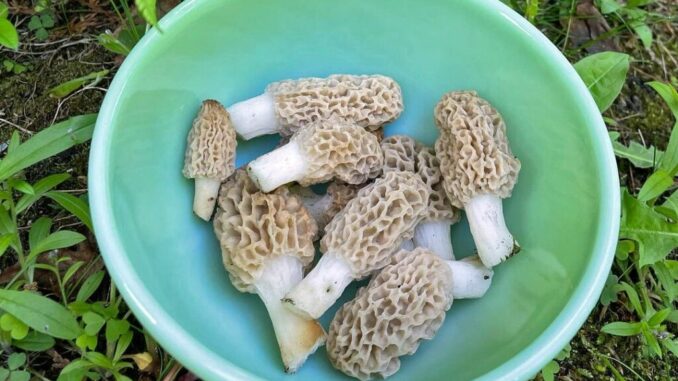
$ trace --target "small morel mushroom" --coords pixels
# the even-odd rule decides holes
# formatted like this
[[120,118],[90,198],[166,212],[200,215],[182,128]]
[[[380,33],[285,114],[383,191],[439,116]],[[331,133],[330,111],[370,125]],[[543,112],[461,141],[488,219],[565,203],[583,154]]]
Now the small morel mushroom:
[[282,305],[281,298],[302,279],[304,268],[312,262],[315,251],[312,238],[316,233],[316,225],[299,200],[282,189],[270,194],[261,193],[241,169],[221,187],[218,207],[214,222],[214,230],[220,241],[224,265],[234,286],[241,292],[256,293],[264,303],[271,319],[280,349],[285,372],[295,372],[304,362],[325,340],[325,334],[322,328],[316,321],[294,314]]
[[364,128],[375,130],[397,118],[403,110],[402,96],[400,87],[393,79],[380,75],[333,75],[326,78],[306,78],[276,82],[269,85],[261,95],[232,105],[229,109],[237,133],[247,140],[260,135],[279,133],[284,136],[293,134],[299,128],[315,121],[335,118],[344,120]]
[[379,175],[383,161],[383,156],[377,137],[357,125],[337,120],[321,120],[298,129],[287,144],[268,153],[252,161],[247,168],[249,175],[263,192],[268,192],[282,185],[295,181],[304,186],[325,182],[334,178],[349,184],[360,184]]
[[227,179],[234,171],[236,147],[236,135],[230,120],[228,113],[220,103],[214,100],[204,100],[198,114],[194,121],[188,136],[183,173],[185,177],[195,179],[193,210],[195,214],[204,220],[209,220],[213,212],[221,183]]
[[461,261],[445,261],[426,249],[418,248],[411,252],[401,251],[392,256],[392,261],[370,280],[369,284],[358,291],[356,298],[341,307],[330,324],[327,345],[327,354],[333,366],[348,375],[363,380],[389,377],[400,369],[400,356],[415,354],[422,340],[431,340],[443,323],[447,311],[458,296],[469,291],[474,279],[486,283],[485,276],[492,276],[491,272],[482,273],[458,265]]
[[435,107],[435,122],[440,131],[440,135],[435,145],[436,155],[440,161],[440,167],[443,177],[443,186],[450,200],[454,206],[465,210],[478,253],[485,266],[492,267],[500,263],[520,249],[506,226],[502,206],[502,199],[510,196],[520,169],[520,161],[514,157],[509,147],[504,122],[500,114],[485,100],[477,96],[475,92],[474,91],[446,93]]
[[316,222],[319,231],[320,233],[336,214],[337,214],[344,208],[349,201],[355,197],[360,189],[368,184],[367,183],[354,185],[332,182],[328,187],[325,194],[319,194],[308,188],[297,186],[293,186],[289,187],[290,192],[299,198]]
[[389,172],[371,184],[361,189],[356,196],[333,219],[325,228],[325,234],[321,241],[321,250],[324,254],[311,272],[293,289],[282,299],[292,309],[301,315],[318,318],[339,298],[348,284],[355,280],[365,278],[389,263],[391,255],[396,252],[403,241],[412,237],[414,227],[420,220],[427,209],[429,194],[429,189],[416,174],[408,172]]
[[416,158],[416,171],[431,189],[428,212],[423,221],[418,224],[415,229],[413,240],[415,246],[429,249],[444,259],[454,260],[454,253],[451,239],[450,226],[459,221],[460,213],[451,203],[448,199],[443,188],[439,162],[433,149],[422,145],[418,147]]
[[383,172],[396,171],[405,171],[418,173],[431,190],[428,213],[415,229],[412,243],[405,242],[402,248],[424,247],[433,251],[444,259],[454,259],[450,233],[450,226],[458,221],[460,216],[458,212],[447,199],[441,184],[441,175],[438,161],[432,148],[424,146],[409,136],[401,135],[393,135],[382,140],[381,145],[384,156]]

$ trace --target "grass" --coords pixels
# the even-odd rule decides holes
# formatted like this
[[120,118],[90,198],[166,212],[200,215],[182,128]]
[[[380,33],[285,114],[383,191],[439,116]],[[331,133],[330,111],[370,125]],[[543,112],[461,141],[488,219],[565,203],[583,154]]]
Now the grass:
[[[25,251],[55,233],[72,231],[73,235],[61,245],[79,243],[37,253],[34,261],[22,259],[12,247],[2,250],[3,232],[0,238],[0,288],[41,297],[40,302],[63,317],[64,330],[56,340],[33,324],[46,316],[0,317],[0,366],[17,379],[28,376],[36,380],[73,379],[86,375],[92,379],[191,380],[196,378],[168,356],[138,324],[104,271],[94,239],[82,219],[47,195],[38,199],[31,207],[15,215],[16,237]],[[97,112],[111,77],[124,59],[124,53],[146,29],[132,2],[93,0],[52,2],[41,0],[32,5],[10,1],[8,16],[19,32],[20,45],[17,51],[0,48],[0,160],[5,160],[13,134],[25,141],[57,122],[79,115]],[[505,2],[527,17],[555,43],[572,63],[599,51],[622,51],[632,58],[619,98],[604,113],[610,130],[619,133],[618,143],[628,146],[633,140],[643,146],[667,151],[674,120],[671,110],[648,82],[656,81],[678,86],[678,8],[673,0],[658,0],[632,9],[609,11],[615,4],[582,0],[510,0]],[[635,241],[625,241],[612,269],[613,276],[602,302],[597,306],[570,345],[535,379],[586,380],[678,380],[678,358],[664,346],[665,335],[670,339],[678,334],[674,316],[653,327],[649,333],[659,341],[662,357],[653,352],[652,339],[640,334],[621,336],[609,334],[611,323],[648,322],[654,313],[666,308],[675,310],[675,298],[669,298],[654,266],[638,266],[643,254]],[[15,202],[38,188],[36,183],[50,174],[68,174],[54,189],[85,202],[88,147],[87,142],[65,150],[12,175],[12,181],[0,178],[0,192],[9,190]],[[659,166],[640,168],[623,159],[618,159],[620,182],[635,196]],[[59,99],[49,95],[50,88],[104,69],[111,73],[100,81],[85,81]],[[55,21],[44,41],[28,26],[33,16],[48,13]],[[655,210],[669,196],[667,191],[641,206]],[[162,1],[157,4],[159,18],[178,1]],[[621,286],[624,281],[638,294],[640,311],[634,307],[632,293]],[[659,262],[672,265],[678,258],[674,249]],[[41,233],[39,228],[48,217],[53,225]],[[34,340],[31,348],[26,337],[18,339],[23,333]],[[0,294],[0,303],[11,294]],[[647,29],[653,34],[649,46]],[[0,307],[7,314],[13,308]],[[8,207],[8,199],[0,203]]]

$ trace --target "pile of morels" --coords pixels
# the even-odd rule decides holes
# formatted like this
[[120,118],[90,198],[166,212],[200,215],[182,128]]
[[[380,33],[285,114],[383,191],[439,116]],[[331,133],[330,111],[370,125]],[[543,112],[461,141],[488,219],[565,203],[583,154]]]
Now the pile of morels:
[[[492,268],[520,249],[505,224],[501,200],[510,196],[521,166],[509,148],[504,121],[497,110],[471,90],[444,94],[433,112],[440,134],[433,149],[405,135],[382,137],[383,126],[397,118],[403,110],[401,89],[393,79],[383,76],[334,75],[327,78],[311,78],[271,83],[263,94],[225,108],[215,100],[204,101],[188,137],[183,175],[195,179],[194,213],[207,222],[214,215],[214,231],[220,242],[223,262],[233,284],[239,291],[259,294],[267,309],[277,338],[285,371],[294,373],[315,350],[326,341],[329,360],[340,371],[357,378],[388,377],[400,369],[400,356],[414,354],[422,340],[434,337],[454,299],[482,297],[490,286],[493,274]],[[276,132],[283,136],[285,144],[249,163],[245,169],[235,169],[236,134],[245,139]],[[449,227],[460,219],[460,209],[465,210],[478,255],[455,261]],[[354,299],[341,306],[326,332],[316,320],[336,302],[350,282],[372,276],[368,285],[360,289]],[[306,186],[329,182],[327,193],[321,196]],[[317,239],[323,254],[315,266],[308,272],[314,258]]]

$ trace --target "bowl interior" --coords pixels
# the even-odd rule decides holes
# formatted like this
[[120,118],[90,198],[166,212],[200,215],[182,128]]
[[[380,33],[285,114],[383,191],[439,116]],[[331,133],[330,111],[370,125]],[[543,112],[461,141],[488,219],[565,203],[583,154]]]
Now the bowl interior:
[[[406,108],[401,118],[386,128],[387,135],[405,133],[431,145],[437,136],[431,110],[443,93],[457,89],[474,89],[496,106],[505,118],[513,151],[523,165],[513,197],[504,202],[507,223],[524,250],[496,270],[493,286],[483,299],[456,301],[435,340],[423,343],[415,355],[402,358],[402,367],[393,380],[469,379],[502,375],[523,378],[538,370],[575,332],[598,294],[610,259],[609,242],[613,241],[616,188],[610,185],[614,170],[595,106],[562,57],[525,23],[495,1],[430,1],[384,0],[362,1],[190,0],[163,20],[164,34],[151,33],[125,62],[108,94],[97,125],[91,170],[93,212],[106,263],[130,305],[152,334],[187,366],[205,378],[313,380],[346,378],[330,366],[322,349],[295,375],[283,374],[273,332],[262,303],[253,295],[238,293],[231,285],[221,264],[220,251],[211,226],[191,214],[193,183],[181,176],[186,136],[202,99],[214,98],[226,105],[260,94],[268,82],[282,79],[343,73],[380,73],[394,77],[402,86]],[[277,135],[238,143],[237,164],[241,165],[276,146]],[[466,222],[453,226],[453,240],[457,256],[472,254],[473,247]],[[321,319],[326,327],[336,308]],[[346,292],[343,302],[356,292],[354,287]]]

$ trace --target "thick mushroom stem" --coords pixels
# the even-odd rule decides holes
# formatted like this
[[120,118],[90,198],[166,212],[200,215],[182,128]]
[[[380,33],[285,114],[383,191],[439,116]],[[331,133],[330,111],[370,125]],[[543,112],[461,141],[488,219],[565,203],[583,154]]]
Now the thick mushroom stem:
[[308,167],[308,161],[298,143],[293,140],[287,144],[268,153],[250,162],[247,168],[248,175],[263,192],[269,192],[284,184],[302,179],[306,172]]
[[502,199],[494,195],[488,194],[474,196],[464,207],[469,222],[472,235],[480,258],[485,266],[489,268],[493,267],[502,262],[520,250],[520,246],[516,242],[506,226],[503,213],[502,204]]
[[493,271],[485,267],[477,256],[468,257],[458,261],[445,261],[452,272],[452,294],[454,299],[477,298],[484,296],[491,284],[493,275]]
[[325,342],[325,333],[322,327],[314,320],[305,318],[294,313],[283,306],[280,298],[303,278],[303,267],[301,262],[297,257],[289,256],[280,256],[270,259],[264,266],[261,276],[254,284],[257,293],[264,303],[271,319],[279,346],[285,372],[294,373],[316,349]]
[[282,299],[286,306],[299,315],[316,319],[320,317],[324,312],[332,306],[341,295],[346,287],[353,281],[352,271],[347,262],[342,258],[330,252],[323,255],[313,270]]
[[426,248],[445,260],[455,260],[451,239],[450,228],[452,221],[448,220],[438,220],[436,221],[423,221],[416,226],[414,233],[413,242],[415,247],[421,247]]
[[278,133],[279,127],[275,111],[275,102],[274,98],[271,94],[265,93],[260,95],[234,104],[227,108],[235,130],[243,139],[248,140],[257,136]]
[[221,183],[218,179],[202,177],[197,177],[195,180],[195,185],[193,208],[194,213],[203,220],[209,221],[213,212]]

